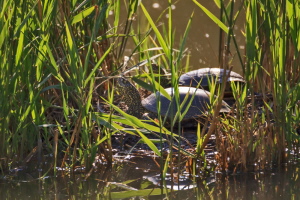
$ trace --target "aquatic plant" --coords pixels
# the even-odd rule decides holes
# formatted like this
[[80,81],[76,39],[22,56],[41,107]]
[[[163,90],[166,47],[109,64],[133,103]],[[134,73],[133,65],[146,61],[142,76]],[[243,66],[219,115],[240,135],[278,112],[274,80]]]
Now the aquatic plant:
[[[212,81],[210,91],[221,98],[211,98],[211,106],[204,124],[199,124],[197,132],[198,140],[195,149],[192,153],[181,148],[182,136],[181,113],[177,114],[168,130],[164,127],[166,120],[158,114],[157,119],[143,120],[127,114],[116,105],[117,91],[113,80],[134,66],[137,70],[131,77],[139,86],[154,92],[163,90],[160,84],[163,76],[161,69],[155,73],[151,66],[152,62],[164,67],[171,72],[170,83],[174,88],[178,111],[180,108],[178,86],[178,78],[181,71],[187,71],[189,66],[189,54],[185,47],[194,16],[192,12],[179,43],[174,44],[176,38],[172,15],[172,0],[168,1],[169,5],[156,20],[149,13],[143,2],[132,0],[123,2],[118,0],[61,2],[55,1],[19,1],[5,0],[0,3],[0,55],[2,59],[0,66],[0,123],[0,168],[2,173],[17,163],[31,161],[33,156],[42,162],[44,154],[53,154],[53,172],[59,166],[74,168],[79,165],[85,166],[88,171],[93,168],[96,160],[100,163],[112,164],[113,159],[112,144],[113,135],[118,134],[138,135],[145,144],[159,156],[163,155],[163,143],[167,142],[170,148],[167,156],[159,162],[163,176],[176,165],[181,165],[181,159],[192,165],[193,173],[197,173],[196,166],[207,167],[204,150],[208,143],[211,135],[216,135],[217,165],[210,168],[223,170],[243,168],[256,163],[262,167],[272,164],[286,161],[291,150],[298,147],[300,86],[299,77],[299,1],[245,1],[241,2],[229,1],[214,1],[220,9],[220,18],[214,15],[200,3],[195,0],[195,12],[204,12],[220,28],[219,49],[219,64],[221,68],[230,69],[232,54],[237,55],[246,81],[246,87],[234,87],[235,104],[230,115],[220,117],[218,113],[224,92],[226,82],[219,87]],[[234,27],[237,19],[245,12],[245,52],[241,52],[237,44]],[[158,25],[161,15],[168,13],[168,22],[163,25]],[[125,54],[125,49],[130,42],[136,46],[129,55]],[[121,22],[122,7],[126,7],[126,20]],[[181,154],[185,156],[174,163],[172,158]],[[150,134],[158,137],[159,145],[154,145],[157,141],[147,136]],[[150,73],[144,73],[143,65],[148,65]],[[160,114],[160,100],[157,105]],[[178,128],[173,128],[176,123]]]

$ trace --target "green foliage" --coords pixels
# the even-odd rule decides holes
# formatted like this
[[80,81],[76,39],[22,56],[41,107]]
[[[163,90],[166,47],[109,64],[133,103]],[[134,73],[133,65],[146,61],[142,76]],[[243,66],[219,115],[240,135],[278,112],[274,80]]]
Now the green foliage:
[[[86,159],[90,155],[95,156],[95,148],[91,138],[91,132],[94,128],[91,114],[94,110],[92,103],[96,75],[111,51],[111,45],[105,46],[102,50],[96,46],[96,38],[100,33],[104,34],[107,30],[107,21],[106,23],[108,5],[108,1],[99,1],[94,3],[74,1],[69,4],[62,4],[57,1],[1,1],[1,14],[0,25],[1,29],[0,54],[2,58],[0,80],[2,86],[0,92],[1,110],[0,137],[1,141],[0,156],[9,158],[3,164],[4,166],[13,159],[17,161],[22,160],[33,149],[38,145],[38,151],[42,150],[38,144],[40,140],[51,149],[53,144],[61,150],[67,146],[67,153],[73,148],[73,162],[77,159],[76,146],[82,148],[80,159],[89,167],[93,161]],[[60,141],[53,140],[53,135],[57,133],[64,139]],[[105,38],[97,43],[107,42]]]
[[[232,86],[234,95],[236,100],[236,114],[234,118],[228,118],[228,121],[223,121],[223,128],[219,130],[228,137],[230,143],[222,142],[218,144],[221,157],[224,155],[228,155],[233,165],[240,163],[246,168],[247,164],[252,163],[259,159],[262,164],[286,161],[286,147],[292,149],[294,145],[298,145],[299,137],[297,133],[297,128],[299,131],[299,120],[296,119],[300,110],[294,100],[299,97],[299,46],[299,19],[299,1],[254,1],[247,1],[235,11],[234,7],[236,3],[232,1],[227,2],[227,4],[223,1],[215,1],[216,5],[220,8],[221,17],[221,21],[197,1],[193,2],[213,21],[227,34],[227,40],[219,46],[225,45],[228,50],[232,40],[241,62],[242,70],[247,81],[246,86],[242,89],[238,87]],[[245,62],[241,59],[242,57],[236,43],[234,35],[234,24],[243,9],[246,11],[245,29],[244,33],[246,43]],[[220,65],[227,69],[229,64],[227,52],[220,48],[219,55],[225,55]],[[264,103],[259,115],[254,108],[258,101]],[[246,105],[247,103],[251,103],[252,109],[249,114]],[[261,92],[261,98],[255,96],[255,92]],[[228,167],[228,163],[222,163],[223,167]],[[272,94],[271,101],[267,98]],[[229,26],[229,31],[224,28]],[[229,154],[225,152],[231,149]],[[246,92],[250,92],[247,97]],[[252,139],[255,138],[256,142]]]
[[[0,143],[0,169],[7,169],[10,163],[26,160],[26,156],[36,149],[40,155],[43,149],[54,154],[54,170],[57,165],[74,167],[77,162],[90,169],[97,155],[104,155],[108,164],[112,162],[111,136],[119,132],[138,135],[158,156],[163,154],[144,133],[157,132],[163,143],[163,134],[171,136],[168,142],[173,146],[173,140],[180,140],[182,114],[178,113],[171,123],[171,131],[163,127],[165,120],[158,114],[158,121],[152,120],[157,126],[151,125],[148,120],[142,120],[129,115],[114,105],[114,90],[109,76],[115,75],[119,66],[127,67],[133,59],[135,64],[143,61],[150,66],[153,61],[169,70],[171,74],[170,82],[173,87],[178,110],[183,106],[179,104],[178,79],[180,70],[189,65],[189,55],[185,50],[185,46],[195,13],[191,13],[179,46],[174,45],[175,31],[173,27],[172,9],[170,5],[155,21],[141,1],[134,0],[121,2],[117,0],[95,1],[73,1],[66,3],[52,0],[46,1],[22,1],[2,0],[0,4],[0,54],[2,61],[0,65]],[[192,0],[198,9],[193,12],[203,12],[221,29],[219,59],[220,67],[230,69],[230,54],[228,50],[233,44],[246,80],[246,87],[232,86],[236,102],[233,107],[234,114],[221,119],[217,114],[220,107],[226,83],[222,84],[219,88],[213,82],[210,90],[221,98],[211,98],[212,108],[208,115],[211,125],[206,135],[207,125],[198,129],[197,157],[204,156],[204,150],[209,138],[217,129],[217,144],[220,154],[220,163],[227,156],[234,165],[241,164],[245,166],[258,160],[267,163],[285,161],[285,147],[292,149],[293,145],[298,145],[300,84],[299,80],[300,72],[299,54],[300,22],[299,0],[277,1],[258,0],[245,1],[237,10],[235,1],[214,1],[220,10],[220,17],[216,16],[196,0]],[[162,91],[162,71],[156,72],[150,67],[150,74],[145,75],[143,70],[138,65],[137,75],[132,79],[141,86],[152,87],[152,91]],[[240,52],[235,37],[234,28],[236,20],[245,12],[245,56]],[[260,115],[253,111],[247,112],[247,102],[255,103],[255,92],[261,93],[263,104]],[[95,99],[100,99],[110,106],[111,113],[101,113],[95,107]],[[127,61],[123,61],[126,45],[130,40],[135,44],[135,48]],[[162,172],[166,173],[168,167],[172,165],[172,149],[165,162],[161,161]],[[124,3],[127,9],[127,19],[124,26],[121,21],[121,7]],[[158,21],[165,12],[169,16],[167,25],[158,25]],[[147,22],[132,26],[137,14]],[[178,134],[175,134],[173,125],[179,123]],[[267,99],[267,93],[272,93],[272,104]],[[58,153],[64,151],[64,159],[60,160]],[[111,114],[116,110],[122,117]],[[229,164],[223,162],[221,167],[226,168]],[[157,105],[159,114],[161,107],[159,100]],[[105,151],[101,150],[100,145],[105,146]],[[224,143],[223,135],[228,139]],[[130,125],[131,129],[123,128]],[[108,14],[114,12],[113,17]]]

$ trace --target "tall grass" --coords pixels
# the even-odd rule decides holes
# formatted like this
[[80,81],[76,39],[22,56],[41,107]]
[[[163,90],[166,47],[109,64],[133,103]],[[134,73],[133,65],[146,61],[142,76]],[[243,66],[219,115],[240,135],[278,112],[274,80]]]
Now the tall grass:
[[[0,53],[2,60],[0,78],[1,83],[0,94],[0,165],[2,172],[17,162],[25,163],[30,161],[33,154],[40,161],[44,160],[43,155],[53,153],[53,166],[54,172],[57,165],[71,167],[82,165],[90,169],[97,156],[102,162],[112,163],[112,152],[111,135],[121,131],[130,134],[138,134],[143,140],[157,155],[161,156],[162,152],[146,136],[140,128],[159,133],[162,139],[165,132],[170,138],[170,144],[174,146],[173,139],[180,139],[182,113],[178,113],[171,123],[179,122],[178,132],[172,127],[170,131],[163,127],[165,120],[158,115],[159,126],[154,126],[127,114],[114,105],[115,88],[109,76],[118,74],[117,70],[147,60],[150,67],[154,54],[162,54],[155,62],[171,71],[171,79],[178,110],[180,109],[178,90],[178,78],[181,68],[189,66],[188,56],[185,50],[185,45],[194,16],[192,12],[179,46],[174,45],[175,34],[171,7],[172,1],[168,0],[169,6],[165,11],[169,16],[167,24],[159,26],[142,3],[134,0],[126,1],[127,19],[124,24],[121,20],[121,1],[110,0],[102,1],[74,1],[70,2],[46,1],[19,1],[5,0],[0,3]],[[279,163],[286,160],[286,147],[291,150],[298,145],[300,84],[299,79],[299,37],[299,1],[245,1],[236,9],[237,4],[233,1],[215,1],[220,9],[221,17],[216,17],[200,3],[194,0],[197,13],[204,11],[220,28],[220,64],[222,68],[230,69],[231,51],[236,51],[247,83],[244,88],[237,87],[234,92],[237,103],[233,106],[233,114],[222,119],[218,117],[217,111],[220,107],[225,85],[223,83],[218,94],[221,98],[215,99],[210,114],[211,126],[205,136],[206,128],[198,129],[198,142],[195,155],[189,154],[179,147],[179,151],[194,158],[204,157],[204,149],[211,134],[217,134],[218,161],[222,169],[240,165],[245,168],[250,164],[259,163],[263,166],[274,162]],[[234,27],[236,21],[245,10],[246,18],[244,31],[246,51],[241,53],[235,38]],[[154,73],[143,75],[139,71],[134,80],[141,84],[140,77],[147,77],[147,81],[153,86],[152,91],[163,91]],[[110,106],[111,113],[99,112],[96,102],[99,98]],[[165,163],[160,163],[162,172],[166,173],[168,166],[173,166],[172,159],[173,154],[172,147]],[[136,46],[129,58],[128,62],[123,61],[127,44],[132,41]],[[261,93],[263,104],[258,111],[254,107],[257,102],[255,93]],[[134,18],[144,17],[143,24],[134,25]],[[267,93],[272,94],[273,101],[267,101]],[[123,117],[113,115],[113,109],[119,112]],[[250,101],[253,110],[247,111],[247,105]],[[126,124],[133,129],[123,129]],[[157,105],[160,114],[160,100]],[[113,16],[108,15],[113,12]]]
[[[0,53],[2,58],[0,79],[1,83],[1,112],[0,116],[1,146],[0,152],[2,170],[14,161],[24,161],[26,155],[37,147],[39,156],[44,150],[51,152],[53,147],[54,158],[57,159],[58,154],[63,148],[65,151],[63,165],[73,166],[78,161],[89,168],[95,158],[99,143],[93,141],[99,141],[98,131],[93,120],[93,95],[97,76],[106,77],[112,66],[112,47],[107,37],[113,37],[114,34],[109,35],[107,22],[108,14],[113,7],[109,7],[108,1],[88,2],[83,3],[78,1],[67,2],[49,1],[1,1],[1,17],[0,21],[1,31]],[[103,93],[105,88],[102,84],[99,91]],[[65,162],[68,158],[72,158],[70,163]],[[101,131],[105,134],[105,128]]]
[[[268,158],[266,162],[275,162],[280,163],[286,160],[286,147],[290,151],[295,143],[298,146],[297,142],[299,137],[296,131],[298,125],[297,114],[298,110],[295,98],[299,98],[299,90],[297,91],[299,80],[295,79],[299,74],[299,41],[296,39],[299,35],[299,31],[295,31],[295,27],[299,27],[299,22],[294,20],[299,17],[299,2],[295,1],[279,1],[275,2],[263,1],[254,1],[250,2],[245,2],[246,11],[246,56],[247,60],[245,72],[251,91],[260,91],[266,100],[265,94],[270,92],[273,96],[273,105],[265,103],[263,111],[263,116],[256,123],[260,124],[260,128],[256,131],[261,135],[260,141],[262,145],[259,149],[262,157]],[[257,87],[252,89],[251,85]],[[266,137],[268,141],[264,141]],[[264,128],[264,131],[259,131]]]
[[[240,59],[243,73],[247,82],[243,91],[235,91],[236,105],[235,118],[230,117],[222,123],[224,128],[218,132],[223,133],[217,141],[218,141],[220,166],[223,170],[231,166],[241,166],[245,169],[250,165],[257,164],[261,167],[271,164],[278,164],[285,161],[291,150],[297,146],[299,137],[297,131],[299,122],[298,117],[299,110],[296,100],[299,96],[299,80],[295,77],[299,77],[299,40],[299,31],[296,31],[296,27],[299,27],[299,22],[295,19],[299,18],[299,1],[252,1],[246,1],[234,12],[235,2],[230,0],[226,5],[223,1],[217,2],[222,14],[220,21],[200,4],[196,1],[194,1],[227,35],[227,40],[219,40],[223,43],[219,46],[226,44],[226,49],[230,50],[231,40],[235,48],[234,50]],[[244,30],[246,51],[243,62],[242,58],[242,54],[236,45],[233,28],[237,18],[244,9],[246,11],[245,32]],[[229,54],[221,48],[220,54],[225,56],[220,64],[227,68],[230,64],[227,57]],[[247,103],[251,103],[251,111],[247,111]],[[272,101],[268,100],[268,94],[272,94]],[[260,93],[262,97],[258,99],[255,94]],[[261,101],[263,103],[262,108],[258,105]],[[249,91],[249,95],[246,99],[246,91]],[[225,141],[223,138],[224,134],[228,137]],[[223,29],[228,26],[228,31]]]

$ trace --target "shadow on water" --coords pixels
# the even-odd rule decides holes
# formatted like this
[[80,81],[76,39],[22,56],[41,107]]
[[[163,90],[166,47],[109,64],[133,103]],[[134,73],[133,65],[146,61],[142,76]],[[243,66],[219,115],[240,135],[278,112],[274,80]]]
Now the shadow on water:
[[60,172],[56,178],[51,175],[40,178],[43,170],[37,170],[34,166],[24,169],[18,169],[11,170],[11,174],[0,178],[0,195],[1,199],[136,199],[162,199],[166,197],[170,199],[295,199],[300,193],[298,186],[300,185],[299,178],[299,165],[291,164],[273,170],[263,171],[257,171],[225,175],[220,173],[213,174],[204,178],[200,176],[190,176],[184,172],[181,176],[172,178],[167,173],[165,185],[161,187],[159,168],[155,160],[152,156],[133,156],[128,159],[128,156],[122,158],[123,162],[117,162],[110,168],[103,165],[97,166],[91,176],[85,180],[86,174],[77,170],[74,174],[70,174],[65,170]]

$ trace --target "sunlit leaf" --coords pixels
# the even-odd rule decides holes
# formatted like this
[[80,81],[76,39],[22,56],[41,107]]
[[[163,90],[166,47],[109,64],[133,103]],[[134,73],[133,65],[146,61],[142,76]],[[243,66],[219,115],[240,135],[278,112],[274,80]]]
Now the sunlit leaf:
[[95,10],[95,6],[93,6],[91,7],[86,9],[81,12],[73,17],[73,19],[71,23],[72,25],[81,21],[88,16]]

